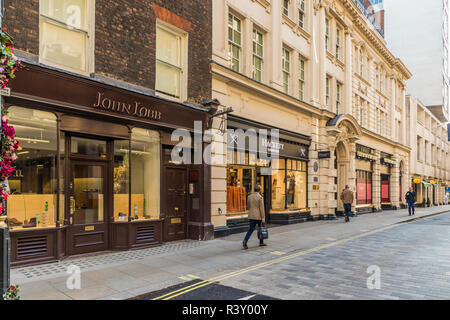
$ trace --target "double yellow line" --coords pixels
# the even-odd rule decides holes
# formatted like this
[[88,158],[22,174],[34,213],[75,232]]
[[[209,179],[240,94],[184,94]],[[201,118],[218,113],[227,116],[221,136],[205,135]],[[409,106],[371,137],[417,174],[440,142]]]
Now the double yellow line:
[[[211,284],[233,277],[255,270],[259,269],[278,263],[315,252],[328,248],[342,244],[364,237],[384,231],[401,225],[397,224],[394,224],[371,231],[367,232],[354,236],[329,243],[312,248],[285,256],[277,258],[252,266],[243,269],[210,279],[211,280],[204,280],[180,289],[176,290],[155,298],[151,300],[169,300],[192,291]],[[415,222],[416,220],[409,222],[410,223]],[[426,217],[422,218],[426,220]]]

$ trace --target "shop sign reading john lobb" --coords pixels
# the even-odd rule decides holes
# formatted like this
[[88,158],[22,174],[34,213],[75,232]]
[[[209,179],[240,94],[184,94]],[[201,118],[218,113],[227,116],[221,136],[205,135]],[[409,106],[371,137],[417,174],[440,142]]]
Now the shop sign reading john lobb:
[[113,111],[138,117],[143,118],[157,120],[161,120],[162,115],[161,112],[142,105],[138,102],[135,102],[132,104],[119,101],[106,97],[103,93],[97,91],[97,95],[93,107],[98,108],[110,111]]

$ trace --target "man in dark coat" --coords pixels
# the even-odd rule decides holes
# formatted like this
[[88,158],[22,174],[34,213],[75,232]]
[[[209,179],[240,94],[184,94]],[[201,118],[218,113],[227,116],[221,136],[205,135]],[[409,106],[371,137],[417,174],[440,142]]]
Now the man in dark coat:
[[412,187],[411,187],[409,191],[406,193],[405,198],[407,202],[408,206],[409,217],[410,216],[415,214],[415,212],[416,193]]

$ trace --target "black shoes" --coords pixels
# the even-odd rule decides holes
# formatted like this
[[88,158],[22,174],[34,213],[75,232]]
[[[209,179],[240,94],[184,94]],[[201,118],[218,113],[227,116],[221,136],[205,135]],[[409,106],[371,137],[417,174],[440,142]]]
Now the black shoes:
[[243,249],[248,249],[247,242],[245,241],[243,241]]

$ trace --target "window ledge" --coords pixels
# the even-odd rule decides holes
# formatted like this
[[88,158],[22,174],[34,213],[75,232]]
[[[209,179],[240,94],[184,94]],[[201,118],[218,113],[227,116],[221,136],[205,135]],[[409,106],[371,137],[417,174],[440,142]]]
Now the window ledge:
[[288,25],[291,29],[295,30],[297,26],[297,24],[289,17],[284,14],[282,14],[283,18],[283,24],[284,24]]

